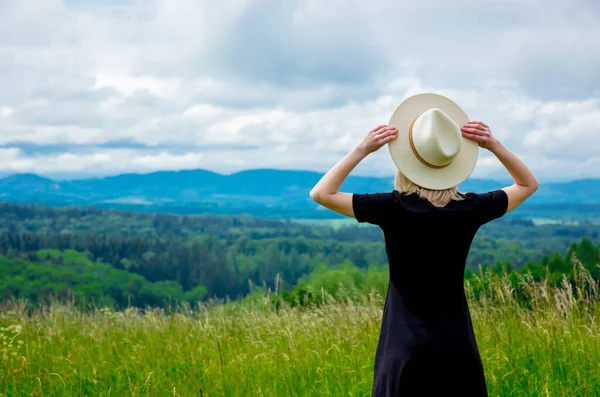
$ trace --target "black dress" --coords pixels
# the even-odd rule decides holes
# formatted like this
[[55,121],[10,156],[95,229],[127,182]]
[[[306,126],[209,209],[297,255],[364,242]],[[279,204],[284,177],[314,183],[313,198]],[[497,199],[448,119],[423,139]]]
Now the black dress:
[[488,396],[482,363],[475,337],[464,289],[464,273],[466,261],[472,240],[480,226],[505,214],[508,206],[508,198],[503,189],[481,194],[470,193],[462,194],[464,200],[451,202],[444,207],[437,207],[415,194],[405,195],[395,190],[389,192],[352,195],[352,203],[357,222],[368,222],[379,226],[384,234],[390,277],[374,364],[374,381],[372,391],[373,397]]

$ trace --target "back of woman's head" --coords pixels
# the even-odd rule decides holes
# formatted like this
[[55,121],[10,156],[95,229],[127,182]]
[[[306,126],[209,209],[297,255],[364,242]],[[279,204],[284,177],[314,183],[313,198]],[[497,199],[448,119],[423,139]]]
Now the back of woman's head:
[[394,184],[395,189],[401,193],[406,194],[411,194],[416,193],[421,197],[427,199],[429,202],[444,206],[452,200],[461,200],[464,198],[459,193],[457,186],[443,190],[433,190],[425,188],[416,184],[407,178],[400,170],[396,169]]

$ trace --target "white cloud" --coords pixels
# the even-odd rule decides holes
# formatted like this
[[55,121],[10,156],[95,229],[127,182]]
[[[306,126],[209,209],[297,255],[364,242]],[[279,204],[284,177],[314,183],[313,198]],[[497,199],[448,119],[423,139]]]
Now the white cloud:
[[146,90],[156,96],[168,98],[173,98],[182,89],[180,80],[155,78],[151,76],[135,76],[135,77],[120,75],[111,75],[100,73],[96,77],[94,89],[109,87],[114,88],[121,94],[126,96],[130,96],[138,90]]
[[[115,2],[47,0],[7,0],[0,3],[0,141],[3,157],[0,172],[81,173],[111,173],[200,167],[222,172],[268,167],[325,171],[361,140],[370,128],[388,120],[396,105],[407,96],[428,90],[449,95],[473,118],[485,120],[497,136],[529,163],[539,176],[546,179],[599,177],[600,129],[600,49],[595,43],[600,35],[600,9],[596,1],[528,0],[493,2],[468,0],[415,2],[376,0],[347,6],[342,0],[319,2],[311,0],[280,1],[272,0],[164,0]],[[357,167],[355,174],[391,175],[394,166],[385,148]],[[483,153],[474,176],[506,177],[498,161]],[[32,154],[9,148],[23,142],[41,145],[65,145],[65,153]],[[145,148],[106,148],[116,142],[136,143]],[[76,145],[97,146],[94,151],[67,151]],[[174,145],[188,150],[173,152]],[[259,149],[233,150],[237,146]]]
[[123,149],[109,150],[100,150],[94,153],[82,154],[64,153],[56,155],[40,156],[23,156],[11,149],[9,153],[4,150],[0,149],[0,154],[10,161],[3,161],[0,171],[5,172],[40,172],[44,174],[88,172],[93,175],[100,175],[125,171],[137,171],[148,172],[160,170],[167,170],[190,169],[198,167],[202,164],[203,153],[190,153],[182,155],[174,155],[164,152],[149,154],[132,150]]
[[9,107],[0,107],[0,117],[7,117],[14,113],[14,109]]

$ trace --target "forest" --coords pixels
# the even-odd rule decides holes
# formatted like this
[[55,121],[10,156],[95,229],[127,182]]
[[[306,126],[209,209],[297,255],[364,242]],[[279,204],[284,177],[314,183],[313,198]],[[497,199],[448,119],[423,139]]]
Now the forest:
[[[387,284],[387,263],[382,231],[376,226],[348,225],[335,228],[324,223],[310,225],[289,220],[266,220],[247,215],[211,215],[185,216],[105,210],[94,208],[57,208],[1,203],[0,211],[0,300],[25,299],[35,304],[52,299],[70,299],[83,304],[101,304],[120,308],[128,306],[163,306],[175,302],[194,302],[209,299],[241,299],[259,290],[277,290],[291,302],[310,291],[323,288],[333,293],[338,284],[352,285],[364,291]],[[529,220],[499,219],[482,227],[475,238],[465,271],[466,281],[483,269],[527,273],[540,278],[550,271],[558,283],[563,275],[570,277],[574,255],[597,277],[599,226],[592,223],[535,225]]]

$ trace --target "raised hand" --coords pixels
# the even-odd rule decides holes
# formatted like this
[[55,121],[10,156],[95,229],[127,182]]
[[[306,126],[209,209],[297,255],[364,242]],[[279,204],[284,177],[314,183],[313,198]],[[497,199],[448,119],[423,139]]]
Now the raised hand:
[[461,128],[462,134],[465,138],[472,140],[478,143],[480,147],[490,150],[499,142],[497,140],[492,134],[489,126],[481,121],[475,120],[467,123]]
[[369,132],[367,136],[358,146],[367,154],[371,153],[376,151],[384,145],[397,138],[398,134],[398,130],[396,127],[390,126],[384,124],[380,125]]

